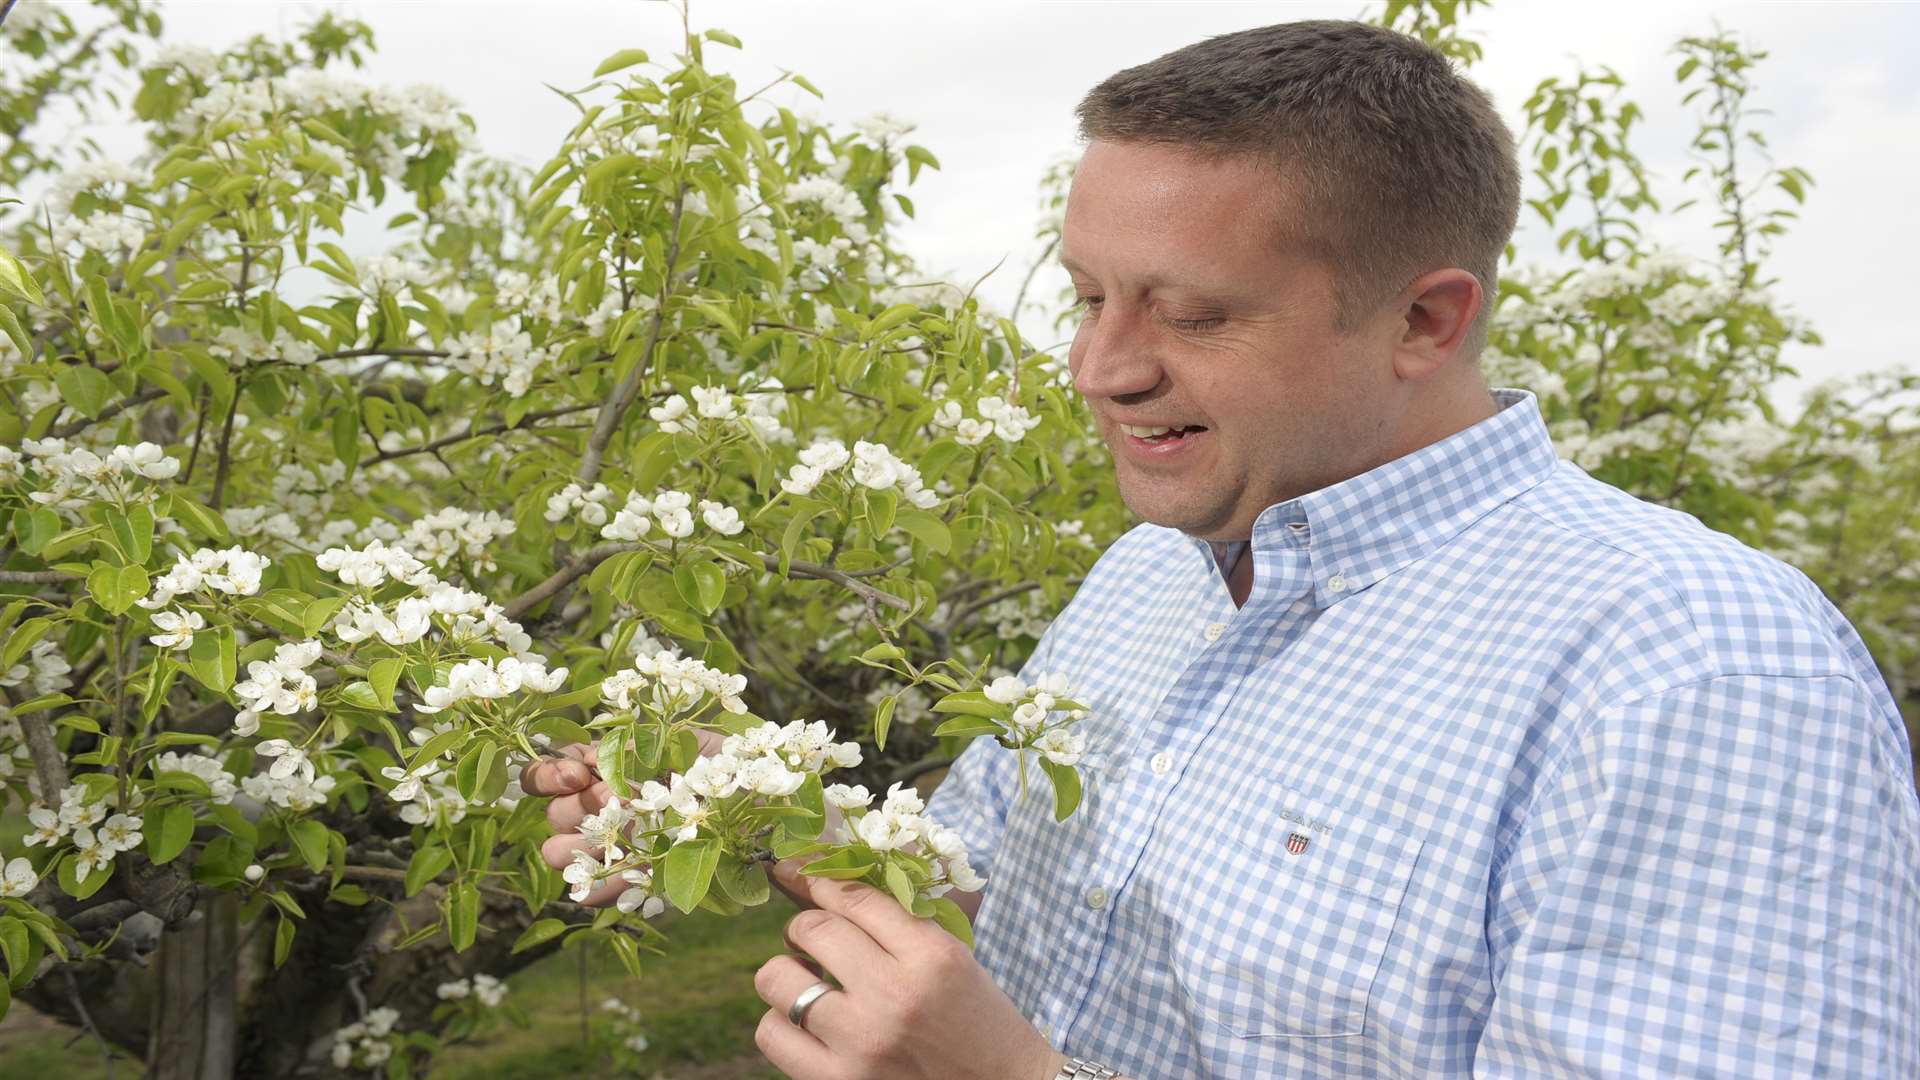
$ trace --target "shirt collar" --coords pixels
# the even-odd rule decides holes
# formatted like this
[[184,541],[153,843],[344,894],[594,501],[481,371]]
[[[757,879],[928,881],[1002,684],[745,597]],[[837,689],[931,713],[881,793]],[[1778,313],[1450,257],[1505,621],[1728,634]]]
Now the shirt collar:
[[[1492,393],[1501,409],[1494,416],[1416,451],[1341,482],[1265,509],[1251,530],[1255,553],[1274,547],[1306,547],[1312,567],[1315,608],[1324,608],[1367,588],[1444,544],[1480,517],[1543,481],[1558,462],[1534,394],[1523,389],[1495,389]],[[1212,565],[1215,555],[1207,542],[1192,540]]]

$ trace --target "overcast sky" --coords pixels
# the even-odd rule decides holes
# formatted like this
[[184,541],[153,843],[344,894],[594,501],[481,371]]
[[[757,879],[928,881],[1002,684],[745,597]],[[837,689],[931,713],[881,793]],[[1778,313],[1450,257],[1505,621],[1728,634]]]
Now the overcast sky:
[[[1696,0],[1588,2],[1508,0],[1467,18],[1486,55],[1472,70],[1517,134],[1523,125],[1522,103],[1542,77],[1572,74],[1577,60],[1616,69],[1651,120],[1636,144],[1667,206],[1676,204],[1694,121],[1673,81],[1673,40],[1724,25],[1773,55],[1755,72],[1764,131],[1779,163],[1807,167],[1816,181],[1809,204],[1770,262],[1778,295],[1822,333],[1826,346],[1793,352],[1789,360],[1811,379],[1907,363],[1905,267],[1920,249],[1920,68],[1910,57],[1920,38],[1920,5],[1897,3],[1736,3]],[[907,248],[929,270],[966,285],[1006,260],[980,291],[1005,308],[1036,254],[1038,180],[1051,162],[1077,152],[1071,110],[1084,92],[1107,75],[1209,36],[1291,19],[1358,16],[1360,3],[1135,0],[911,2],[870,0],[693,0],[693,25],[733,31],[746,49],[709,48],[708,63],[755,90],[789,68],[823,90],[824,101],[785,86],[769,98],[839,123],[882,111],[920,124],[911,138],[933,150],[944,167],[907,189],[919,213],[901,232]],[[642,47],[665,59],[677,47],[678,11],[653,1],[480,3],[475,0],[361,0],[345,3],[176,0],[163,4],[168,39],[218,48],[254,32],[283,33],[327,9],[357,16],[373,26],[379,51],[366,76],[375,82],[440,84],[465,104],[489,153],[537,167],[547,159],[575,114],[542,84],[579,88],[601,58],[621,47]],[[1670,218],[1655,235],[1660,242],[1707,256],[1714,249],[1705,211]],[[1521,261],[1555,261],[1549,234],[1522,210]],[[1043,347],[1057,341],[1036,318],[1024,326]],[[1056,269],[1035,284],[1042,297],[1065,281]],[[364,252],[379,242],[369,235],[351,245]]]

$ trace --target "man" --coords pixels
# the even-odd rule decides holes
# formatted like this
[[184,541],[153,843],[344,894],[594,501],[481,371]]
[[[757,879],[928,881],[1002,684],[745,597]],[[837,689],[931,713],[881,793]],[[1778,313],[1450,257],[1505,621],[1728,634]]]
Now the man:
[[[959,830],[985,876],[973,958],[865,887],[814,881],[788,938],[843,985],[820,996],[814,971],[785,956],[762,969],[762,1049],[796,1078],[1136,1076],[1920,1076],[1920,819],[1904,726],[1860,638],[1803,575],[1677,513],[1639,502],[1556,459],[1531,394],[1487,388],[1477,369],[1498,261],[1515,223],[1520,180],[1511,137],[1484,95],[1419,42],[1362,24],[1311,21],[1218,37],[1112,76],[1078,108],[1088,145],[1067,206],[1062,257],[1087,308],[1069,363],[1112,451],[1126,505],[1144,521],[1107,551],[1027,665],[1089,688],[1088,801],[1066,824],[1053,823],[1044,799],[1016,800],[1010,755],[983,739],[960,758],[927,813]],[[805,991],[804,1027],[785,1017]]]

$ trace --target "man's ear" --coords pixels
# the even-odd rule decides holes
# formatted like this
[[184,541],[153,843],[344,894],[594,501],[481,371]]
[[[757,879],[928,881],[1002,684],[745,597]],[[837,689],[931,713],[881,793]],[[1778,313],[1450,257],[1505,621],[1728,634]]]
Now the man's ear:
[[1484,301],[1484,292],[1475,274],[1460,268],[1449,268],[1431,272],[1414,281],[1403,294],[1404,328],[1394,351],[1395,373],[1409,382],[1428,378],[1446,368],[1457,355]]

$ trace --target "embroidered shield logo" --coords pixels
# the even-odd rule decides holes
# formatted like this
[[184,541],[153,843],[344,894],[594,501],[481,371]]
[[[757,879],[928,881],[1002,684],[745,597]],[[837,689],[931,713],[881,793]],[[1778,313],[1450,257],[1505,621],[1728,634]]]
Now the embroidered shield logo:
[[1292,832],[1288,838],[1286,844],[1286,850],[1293,855],[1299,855],[1307,849],[1309,842],[1309,837],[1305,834],[1298,832]]

